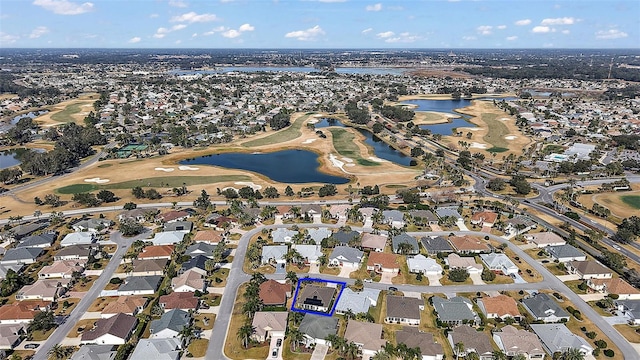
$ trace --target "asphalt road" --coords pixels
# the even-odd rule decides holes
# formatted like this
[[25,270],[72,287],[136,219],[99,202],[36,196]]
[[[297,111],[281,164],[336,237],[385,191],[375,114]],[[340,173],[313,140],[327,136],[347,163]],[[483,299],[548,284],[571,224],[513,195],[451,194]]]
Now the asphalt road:
[[48,353],[53,346],[60,343],[74,327],[81,318],[88,310],[90,306],[100,294],[107,284],[116,270],[121,261],[123,256],[134,241],[138,239],[146,239],[151,233],[146,232],[135,237],[129,238],[123,238],[119,232],[115,232],[111,234],[110,240],[117,245],[117,249],[99,277],[74,309],[69,315],[65,322],[59,326],[39,348],[33,358],[33,360],[48,360]]

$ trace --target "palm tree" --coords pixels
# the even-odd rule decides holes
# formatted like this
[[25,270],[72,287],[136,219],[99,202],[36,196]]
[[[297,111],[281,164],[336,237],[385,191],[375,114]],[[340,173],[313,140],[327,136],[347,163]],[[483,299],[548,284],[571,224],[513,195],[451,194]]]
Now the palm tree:
[[256,329],[250,324],[245,324],[238,329],[237,335],[238,339],[240,339],[244,348],[248,348],[249,341],[251,336],[255,333]]
[[465,357],[466,360],[480,360],[480,357],[478,353],[474,351],[475,352],[469,352]]
[[191,324],[187,325],[189,326],[184,326],[180,331],[178,335],[179,337],[182,341],[184,345],[188,345],[195,334],[195,327]]
[[526,356],[523,354],[518,354],[513,357],[512,356],[512,360],[526,360]]
[[392,358],[392,356],[384,350],[378,350],[371,359],[374,360],[391,360]]
[[261,284],[267,280],[263,273],[253,273],[250,282],[259,285]]
[[294,284],[298,282],[298,278],[297,274],[293,271],[288,271],[286,275],[286,280],[292,282],[290,283]]
[[262,301],[257,297],[253,297],[248,299],[246,303],[242,306],[242,312],[249,318],[253,318],[253,316],[256,312],[260,310],[262,306]]
[[293,349],[293,351],[297,351],[297,348],[299,344],[304,338],[304,334],[297,329],[293,329],[289,331],[289,338],[291,342]]
[[465,351],[465,348],[463,343],[461,342],[459,342],[454,345],[453,351],[456,356],[456,360],[457,358],[459,360],[462,355]]
[[343,353],[344,351],[344,356],[349,360],[353,360],[357,358],[358,356],[359,349],[357,345],[353,342],[349,342],[345,347]]
[[506,354],[502,351],[498,350],[494,351],[493,350],[492,357],[493,355],[493,360],[507,360]]
[[66,346],[63,346],[59,344],[55,344],[49,351],[48,354],[50,359],[62,360],[67,358],[70,353],[71,348]]
[[560,359],[565,360],[584,360],[584,354],[577,348],[568,348],[568,349],[562,352],[560,356]]
[[204,267],[205,265],[205,270],[206,270],[208,274],[210,274],[215,270],[217,265],[215,261],[212,259],[207,259],[205,262]]

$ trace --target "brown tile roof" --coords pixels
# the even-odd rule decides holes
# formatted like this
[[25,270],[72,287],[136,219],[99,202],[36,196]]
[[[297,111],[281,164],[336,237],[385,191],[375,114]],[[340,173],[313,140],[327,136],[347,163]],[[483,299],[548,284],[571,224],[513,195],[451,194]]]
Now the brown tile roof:
[[434,357],[437,355],[443,355],[444,353],[442,345],[434,341],[431,333],[420,332],[418,328],[405,326],[400,330],[396,332],[396,341],[398,344],[402,343],[406,345],[410,348],[420,348],[422,355]]
[[493,297],[489,297],[481,298],[485,309],[488,314],[496,314],[500,317],[504,316],[509,315],[513,317],[518,317],[521,315],[518,309],[516,301],[511,297],[504,295],[500,295]]
[[286,303],[287,293],[289,293],[292,287],[288,284],[282,284],[274,280],[267,280],[260,285],[259,290],[259,297],[262,301],[264,305],[278,305]]
[[144,248],[142,252],[138,255],[138,259],[152,258],[159,257],[169,257],[173,254],[174,246],[172,245],[152,245]]
[[309,300],[316,301],[320,300],[320,306],[328,307],[332,300],[336,292],[336,289],[330,287],[314,285],[306,285],[298,297],[298,303],[301,304],[305,303]]
[[382,337],[382,325],[372,323],[356,321],[352,319],[348,321],[344,337],[347,341],[362,345],[363,349],[374,351],[378,351],[385,344],[385,340]]
[[620,278],[613,278],[611,279],[590,279],[589,282],[597,286],[603,284],[609,294],[639,294],[640,290],[637,289],[622,279]]
[[493,352],[493,347],[488,335],[473,328],[467,325],[461,325],[463,326],[456,327],[450,334],[454,344],[463,343],[465,349],[474,349],[480,355],[491,353]]
[[148,300],[141,296],[119,296],[117,300],[110,303],[106,305],[104,309],[102,310],[102,314],[115,314],[119,313],[132,314],[139,308],[145,306]]
[[385,246],[387,241],[387,237],[380,235],[368,233],[364,233],[362,236],[361,246],[364,248],[369,248],[384,249]]
[[489,223],[495,223],[496,220],[498,215],[497,213],[486,211],[481,211],[483,212],[478,212],[472,215],[472,216],[471,220],[475,222],[479,221]]
[[391,269],[397,269],[400,267],[397,255],[393,254],[375,252],[371,252],[368,258],[367,266],[374,266],[378,264],[384,268]]
[[30,320],[34,317],[37,312],[34,307],[27,304],[23,302],[18,302],[10,305],[6,305],[0,306],[0,320]]
[[208,242],[217,243],[221,241],[223,237],[222,232],[213,230],[206,230],[202,231],[198,231],[193,238],[195,242]]
[[104,335],[109,334],[118,337],[118,338],[127,340],[137,323],[137,317],[121,313],[106,319],[101,319],[96,322],[95,328],[82,334],[82,341],[92,341]]
[[424,300],[415,298],[400,296],[389,295],[387,298],[387,312],[386,317],[412,319],[420,319],[420,306],[424,306]]
[[185,211],[177,211],[173,210],[162,214],[158,216],[158,218],[166,222],[174,220],[180,218],[189,216],[189,213]]
[[168,261],[167,259],[153,259],[141,260],[133,259],[133,268],[132,272],[154,272],[163,271]]
[[281,214],[285,214],[290,212],[292,207],[288,205],[281,205],[276,207],[278,213]]
[[611,270],[595,261],[591,260],[585,261],[573,261],[569,264],[578,272],[583,275],[600,274],[609,274],[613,272]]
[[160,297],[159,302],[160,304],[164,304],[163,306],[165,310],[178,309],[186,310],[189,309],[197,309],[199,302],[198,298],[191,292],[174,292],[168,295],[164,295]]
[[490,249],[488,245],[482,240],[478,238],[469,236],[466,235],[462,236],[452,236],[448,239],[457,251],[489,251]]

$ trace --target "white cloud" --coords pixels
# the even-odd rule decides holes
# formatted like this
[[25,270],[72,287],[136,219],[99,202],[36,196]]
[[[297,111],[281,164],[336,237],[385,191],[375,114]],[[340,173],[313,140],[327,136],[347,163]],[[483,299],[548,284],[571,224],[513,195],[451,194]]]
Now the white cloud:
[[492,32],[493,27],[488,25],[481,25],[483,26],[478,26],[476,29],[479,34],[484,35],[490,35]]
[[141,41],[141,38],[139,37],[134,37],[129,40],[128,39],[128,43],[137,43]]
[[172,17],[170,22],[185,22],[189,23],[204,22],[209,22],[218,20],[218,17],[214,14],[206,13],[202,14],[198,14],[195,12],[191,12],[180,15]]
[[615,29],[610,29],[608,30],[602,30],[595,33],[596,37],[596,39],[615,39],[624,38],[628,37],[628,34],[622,31]]
[[373,31],[373,29],[371,28],[366,28],[368,29],[364,29],[361,33],[363,34],[367,34]]
[[502,30],[506,29],[508,27],[505,25],[500,25],[496,27],[497,29]]
[[16,42],[19,38],[19,36],[15,35],[8,34],[3,32],[0,32],[0,44],[12,44]]
[[153,36],[155,38],[161,39],[171,32],[181,30],[187,27],[187,25],[181,24],[177,24],[173,26],[170,29],[163,27],[158,28],[156,32]]
[[386,32],[379,33],[376,35],[378,38],[385,39],[390,38],[396,34],[392,31],[388,31]]
[[373,5],[369,5],[365,7],[366,11],[375,11],[373,12],[381,11],[382,9],[382,5],[381,3],[377,3]]
[[192,38],[194,38],[198,36],[198,33],[193,33],[192,36]]
[[304,30],[293,31],[286,34],[285,35],[286,38],[294,38],[300,41],[311,41],[315,40],[320,36],[325,34],[324,30],[318,25],[311,28]]
[[411,43],[416,41],[417,40],[421,39],[421,37],[417,35],[411,34],[407,32],[403,32],[398,35],[400,36],[392,37],[385,39],[385,42],[390,43]]
[[562,34],[568,35],[569,33],[570,35],[570,30],[562,30]]
[[547,26],[537,26],[532,29],[533,34],[534,33],[546,33],[555,32],[556,30]]
[[463,36],[462,39],[466,41],[472,41],[477,39],[477,37],[473,36]]
[[223,26],[220,26],[215,28],[210,31],[203,33],[204,36],[210,36],[216,34],[214,33],[222,32],[227,30],[228,29]]
[[508,41],[514,41],[518,39],[518,36],[510,36],[505,39]]
[[169,0],[168,5],[173,7],[184,8],[188,6],[189,5],[185,2],[181,0]]
[[237,30],[233,29],[231,29],[227,31],[222,33],[223,37],[230,38],[235,38],[240,36],[241,34],[241,32]]
[[72,2],[65,0],[34,0],[33,5],[39,6],[56,14],[63,15],[77,15],[89,12],[94,9],[94,4],[90,2],[86,2],[81,4]]
[[48,28],[44,26],[38,26],[33,30],[29,36],[29,38],[36,39],[34,38],[38,38],[50,32]]
[[155,13],[151,14],[150,13],[149,18],[158,18],[159,16],[159,14]]
[[187,25],[182,24],[179,24],[172,26],[171,31],[176,31],[181,30],[187,27]]
[[255,27],[247,23],[245,23],[239,27],[239,31],[241,32],[254,31],[255,29]]
[[515,25],[520,26],[525,26],[531,24],[532,21],[529,19],[523,19],[515,22]]
[[346,2],[346,0],[317,0],[318,2],[327,3],[337,3]]
[[571,25],[575,24],[578,20],[572,17],[563,17],[561,18],[548,18],[544,19],[541,21],[541,25]]

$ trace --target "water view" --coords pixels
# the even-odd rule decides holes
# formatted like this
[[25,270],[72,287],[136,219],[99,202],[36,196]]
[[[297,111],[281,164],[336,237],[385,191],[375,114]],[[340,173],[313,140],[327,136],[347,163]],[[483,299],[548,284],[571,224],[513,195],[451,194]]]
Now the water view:
[[313,183],[346,184],[350,179],[337,176],[330,175],[319,171],[319,166],[318,155],[310,151],[302,150],[285,150],[269,153],[227,153],[210,155],[187,160],[180,162],[183,165],[211,165],[229,168],[252,171],[266,176],[272,180],[284,183]]
[[401,152],[390,146],[370,132],[365,130],[360,130],[359,128],[360,133],[365,136],[365,143],[373,148],[376,157],[387,160],[400,165],[409,166],[413,166],[412,161],[416,161],[410,157],[405,155]]
[[344,124],[338,120],[334,118],[320,118],[319,121],[313,124],[316,129],[329,127],[334,126],[340,127],[344,127]]
[[[318,72],[322,71],[312,67],[282,67],[270,66],[250,67],[239,66],[235,67],[224,67],[207,70],[181,70],[183,69],[170,70],[169,73],[176,75],[215,74],[233,72],[284,72],[307,73]],[[342,74],[357,74],[380,75],[402,75],[404,71],[409,70],[405,68],[383,68],[361,67],[345,67],[343,68],[336,68],[334,72]]]
[[[22,148],[14,148],[16,149],[11,149],[0,151],[0,169],[3,169],[18,165],[21,163],[20,158],[24,152],[28,149]],[[44,149],[31,149],[38,152],[44,152]]]
[[450,119],[450,122],[446,123],[430,125],[424,125],[418,126],[422,129],[428,129],[434,134],[447,135],[451,135],[455,128],[464,127],[476,127],[475,125],[467,121],[471,117],[457,112],[454,110],[466,107],[471,105],[471,100],[462,99],[458,100],[427,100],[421,99],[419,100],[408,100],[401,103],[406,104],[416,105],[415,111],[432,111],[446,113],[454,115],[458,117]]

